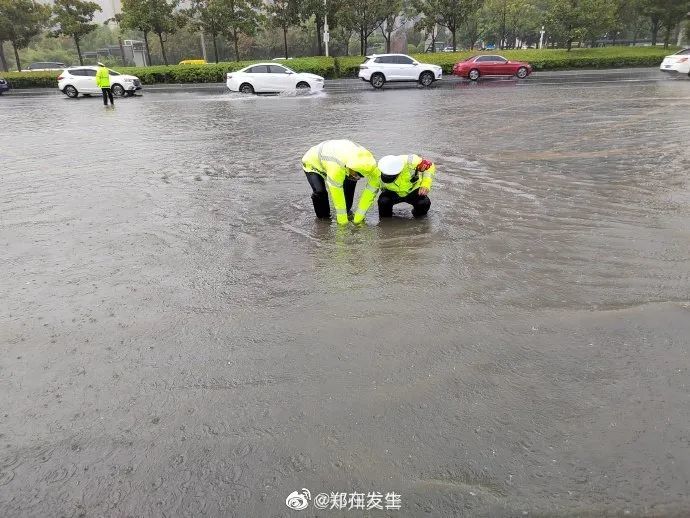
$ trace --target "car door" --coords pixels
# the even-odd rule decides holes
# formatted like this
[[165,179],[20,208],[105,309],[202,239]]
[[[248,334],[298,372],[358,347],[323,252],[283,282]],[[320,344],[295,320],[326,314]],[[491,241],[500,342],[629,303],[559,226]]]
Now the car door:
[[511,69],[513,65],[509,65],[509,61],[501,56],[495,56],[495,59],[492,64],[494,68],[494,74],[499,75],[513,75],[515,72]]
[[414,60],[407,56],[401,55],[396,57],[396,72],[399,80],[418,80],[418,66]]
[[294,74],[283,66],[277,65],[269,65],[268,81],[272,91],[278,92],[295,89],[296,84]]
[[384,74],[386,80],[393,80],[397,79],[397,73],[396,69],[397,65],[395,62],[395,56],[380,56],[375,59],[376,66],[375,68]]
[[86,73],[86,69],[79,68],[69,70],[70,75],[72,76],[72,80],[69,82],[81,93],[90,93],[88,79]]
[[96,78],[97,70],[89,68],[84,69],[84,84],[85,86],[83,91],[89,93],[100,93],[101,89],[97,87]]
[[496,62],[497,56],[487,55],[479,58],[478,61],[481,60],[481,66],[480,70],[483,75],[496,75],[498,68],[498,63]]
[[269,86],[267,77],[268,75],[268,65],[255,65],[246,71],[248,81],[253,87],[255,92],[265,92],[269,91]]

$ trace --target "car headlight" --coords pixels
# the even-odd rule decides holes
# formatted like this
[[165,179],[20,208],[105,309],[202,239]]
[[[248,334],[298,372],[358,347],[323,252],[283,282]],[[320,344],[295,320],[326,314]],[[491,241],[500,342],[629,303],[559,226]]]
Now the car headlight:
[[134,79],[124,79],[125,82],[134,82]]
[[315,80],[315,81],[320,83],[324,82],[324,79],[322,78],[318,78],[316,79]]

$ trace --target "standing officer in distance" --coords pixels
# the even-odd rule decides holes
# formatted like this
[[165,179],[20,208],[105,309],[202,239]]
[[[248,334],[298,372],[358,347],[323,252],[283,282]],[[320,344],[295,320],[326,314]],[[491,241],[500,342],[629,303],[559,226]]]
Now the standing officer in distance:
[[108,107],[108,99],[110,100],[110,104],[114,107],[114,103],[113,96],[110,86],[111,86],[110,80],[109,71],[102,62],[97,62],[98,67],[96,75],[96,79],[97,87],[101,88],[102,92],[103,100],[105,106]]

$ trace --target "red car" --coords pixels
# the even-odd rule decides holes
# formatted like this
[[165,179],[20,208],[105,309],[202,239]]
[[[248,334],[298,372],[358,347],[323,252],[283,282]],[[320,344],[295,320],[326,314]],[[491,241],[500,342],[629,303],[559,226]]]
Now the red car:
[[473,81],[478,80],[480,76],[499,76],[506,75],[513,76],[523,79],[532,73],[532,67],[528,62],[511,61],[501,56],[495,55],[479,55],[468,58],[454,65],[452,73],[461,77],[468,78]]

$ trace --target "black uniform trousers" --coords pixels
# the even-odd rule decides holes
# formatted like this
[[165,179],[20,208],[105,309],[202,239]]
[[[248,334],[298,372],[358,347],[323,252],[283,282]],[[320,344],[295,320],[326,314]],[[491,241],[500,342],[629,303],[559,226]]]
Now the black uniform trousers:
[[[317,173],[304,171],[313,192],[311,196],[316,216],[322,219],[330,218],[330,206],[328,197],[328,193],[325,181],[323,177]],[[343,185],[347,211],[350,212],[352,207],[356,185],[356,181],[346,178]]]
[[112,90],[108,87],[109,88],[101,88],[102,90],[103,101],[105,106],[109,105],[108,104],[108,98],[110,101],[110,105],[114,105]]
[[378,199],[379,218],[392,217],[393,206],[399,203],[407,203],[413,206],[413,216],[418,217],[422,217],[426,215],[430,208],[431,202],[428,196],[419,195],[418,188],[406,196],[402,197],[395,192],[383,189]]

